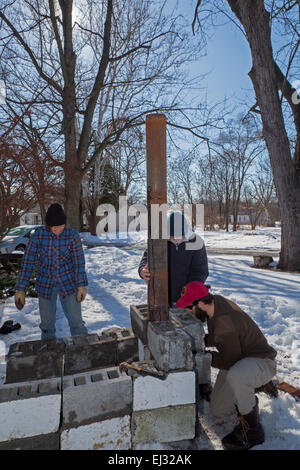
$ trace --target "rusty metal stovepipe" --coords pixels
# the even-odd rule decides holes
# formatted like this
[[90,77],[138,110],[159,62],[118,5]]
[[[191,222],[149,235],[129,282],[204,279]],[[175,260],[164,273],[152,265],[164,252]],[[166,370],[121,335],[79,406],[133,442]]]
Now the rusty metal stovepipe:
[[148,264],[151,276],[148,286],[148,317],[150,321],[163,321],[168,320],[168,270],[167,247],[167,240],[162,238],[162,217],[160,214],[159,227],[159,238],[154,240],[151,236],[152,230],[151,206],[154,204],[167,204],[166,154],[166,117],[162,114],[152,114],[146,116],[146,146],[147,168],[147,197],[148,219]]

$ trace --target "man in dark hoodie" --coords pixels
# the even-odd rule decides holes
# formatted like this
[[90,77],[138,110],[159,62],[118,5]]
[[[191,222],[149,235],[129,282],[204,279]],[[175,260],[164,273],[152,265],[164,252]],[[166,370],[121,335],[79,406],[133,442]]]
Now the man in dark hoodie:
[[[193,232],[182,212],[171,212],[168,216],[168,222],[170,237],[168,241],[168,282],[169,304],[172,308],[175,302],[180,298],[182,289],[186,284],[192,281],[196,281],[205,282],[209,274],[206,250],[203,240]],[[150,279],[150,274],[148,264],[148,254],[146,249],[138,267],[138,272],[147,284]]]
[[177,308],[189,308],[195,316],[203,322],[207,321],[208,333],[205,338],[205,346],[210,347],[216,347],[216,351],[208,352],[212,357],[212,367],[219,369],[219,371],[210,400],[210,407],[212,414],[218,417],[222,417],[230,414],[236,410],[240,421],[233,431],[221,440],[225,450],[246,450],[264,442],[264,432],[259,420],[258,399],[255,394],[258,389],[269,384],[276,373],[276,351],[268,344],[267,340],[255,322],[233,302],[220,295],[211,295],[206,286],[199,282],[191,282],[185,286],[182,296],[176,304]]

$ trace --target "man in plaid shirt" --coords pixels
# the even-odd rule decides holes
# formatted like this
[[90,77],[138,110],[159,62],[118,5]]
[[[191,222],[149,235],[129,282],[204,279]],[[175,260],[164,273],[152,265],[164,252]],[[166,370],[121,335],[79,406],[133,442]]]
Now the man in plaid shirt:
[[41,321],[40,327],[42,332],[42,339],[50,339],[55,338],[56,304],[58,294],[70,327],[71,336],[89,333],[82,319],[81,302],[85,299],[87,292],[86,287],[88,283],[85,268],[85,261],[80,237],[77,231],[66,226],[66,216],[60,204],[52,204],[48,209],[45,220],[46,225],[35,232],[31,237],[25,251],[19,275],[15,289],[15,302],[18,309],[22,309],[25,303],[25,294],[32,274],[36,264],[38,264],[36,279],[36,289],[39,299],[39,305]]

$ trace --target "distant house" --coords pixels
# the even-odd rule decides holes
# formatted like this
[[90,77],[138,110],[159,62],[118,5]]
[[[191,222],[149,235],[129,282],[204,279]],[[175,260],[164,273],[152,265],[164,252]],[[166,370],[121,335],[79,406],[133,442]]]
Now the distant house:
[[39,206],[36,206],[28,212],[22,216],[21,215],[19,225],[42,225],[42,219],[40,210]]
[[[242,210],[238,213],[237,219],[237,223],[240,225],[250,225],[251,223],[250,215],[246,211]],[[263,212],[259,217],[257,223],[258,225],[266,223],[267,219],[267,215]],[[230,218],[230,223],[232,224],[234,220],[233,215],[230,215],[229,220]],[[254,211],[251,215],[253,221],[254,221],[256,214]]]

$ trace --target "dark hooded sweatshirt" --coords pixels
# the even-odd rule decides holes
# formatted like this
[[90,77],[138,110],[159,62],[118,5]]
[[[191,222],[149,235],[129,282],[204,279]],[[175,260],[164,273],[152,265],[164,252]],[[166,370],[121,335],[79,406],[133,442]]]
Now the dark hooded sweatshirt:
[[[202,242],[201,245],[201,249],[198,248],[197,235],[193,234],[193,236],[188,240],[180,242],[177,246],[173,241],[168,240],[168,281],[169,303],[175,302],[180,298],[182,289],[186,284],[192,281],[199,281],[204,283],[208,276],[208,264],[205,246]],[[141,270],[148,262],[147,250],[146,249],[139,265],[138,272],[141,278]],[[190,249],[194,243],[195,245],[195,249]],[[187,244],[189,244],[189,249],[187,249]]]
[[208,333],[205,338],[205,343],[207,347],[216,347],[218,351],[212,351],[212,366],[216,368],[228,370],[232,366],[238,361],[244,358],[249,357],[265,358],[274,359],[278,353],[269,345],[265,337],[255,322],[242,310],[232,301],[219,295],[215,295],[214,300],[215,308],[213,317],[207,319]]

